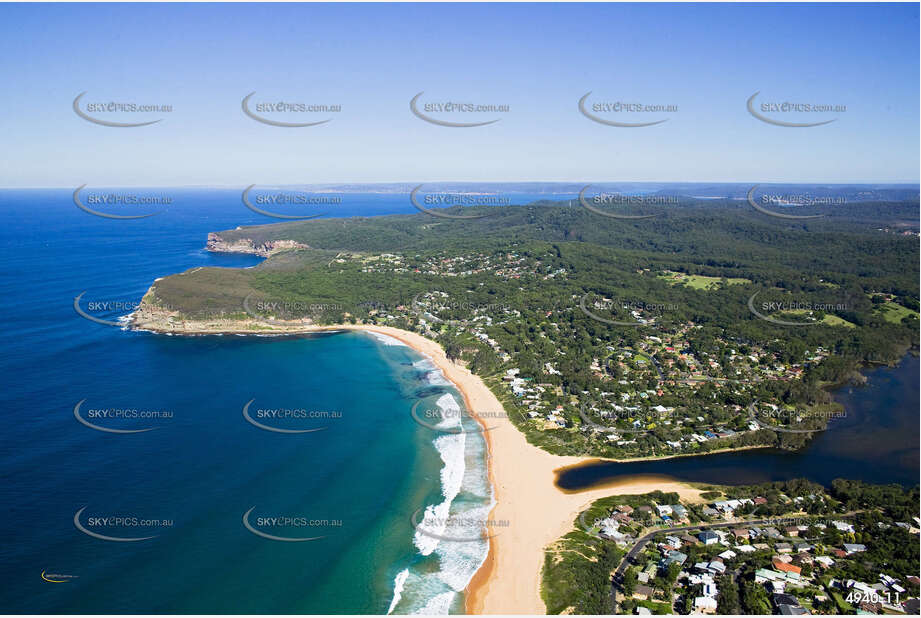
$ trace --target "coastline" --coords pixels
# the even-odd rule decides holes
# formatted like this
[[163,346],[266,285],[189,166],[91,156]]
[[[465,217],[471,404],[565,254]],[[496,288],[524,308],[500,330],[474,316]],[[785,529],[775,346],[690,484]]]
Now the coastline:
[[158,324],[146,324],[133,314],[129,322],[134,329],[167,334],[194,335],[222,334],[277,335],[305,334],[351,330],[376,333],[394,338],[430,359],[462,396],[466,408],[482,427],[487,449],[487,470],[495,502],[488,519],[510,522],[508,527],[490,539],[487,557],[472,578],[465,591],[465,609],[468,614],[544,614],[546,609],[540,594],[541,574],[544,561],[544,548],[571,529],[578,514],[593,501],[609,495],[645,493],[656,490],[677,492],[686,500],[697,501],[702,490],[668,477],[650,476],[629,478],[579,492],[565,492],[554,485],[559,469],[598,460],[597,458],[552,455],[528,443],[525,437],[504,415],[504,409],[498,399],[480,378],[464,367],[448,359],[445,350],[437,343],[419,334],[389,326],[348,324],[323,326],[302,324],[275,329],[251,330],[237,324],[237,328],[173,328]]

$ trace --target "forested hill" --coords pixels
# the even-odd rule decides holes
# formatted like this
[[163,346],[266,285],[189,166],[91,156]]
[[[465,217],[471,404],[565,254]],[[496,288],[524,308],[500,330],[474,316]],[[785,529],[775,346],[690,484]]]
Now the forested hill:
[[792,221],[763,215],[742,201],[688,200],[677,206],[632,207],[633,214],[656,214],[653,218],[638,220],[611,219],[579,207],[550,202],[504,207],[449,208],[437,212],[463,216],[487,215],[477,219],[451,220],[424,214],[316,220],[243,227],[215,234],[227,243],[247,238],[255,244],[288,239],[314,248],[337,251],[396,252],[415,250],[500,248],[515,243],[531,241],[588,243],[625,252],[634,268],[680,267],[688,273],[721,276],[731,269],[731,276],[760,279],[769,271],[775,279],[823,272],[832,277],[856,276],[878,278],[876,283],[895,293],[917,292],[918,236],[899,234],[903,229],[918,229],[919,202],[866,202],[813,210],[827,215],[814,220]]
[[755,446],[802,447],[837,411],[823,386],[851,378],[860,364],[893,362],[918,343],[919,242],[917,234],[905,234],[899,223],[918,217],[917,204],[859,204],[820,219],[790,222],[733,202],[695,201],[658,209],[653,219],[613,219],[576,205],[535,204],[489,208],[450,208],[438,213],[482,218],[458,220],[428,214],[316,220],[235,229],[209,235],[209,248],[216,251],[249,251],[270,257],[251,269],[201,268],[156,280],[133,320],[138,327],[167,332],[289,332],[303,327],[349,323],[386,325],[417,332],[437,341],[490,385],[527,439],[552,452],[622,458],[691,454]]

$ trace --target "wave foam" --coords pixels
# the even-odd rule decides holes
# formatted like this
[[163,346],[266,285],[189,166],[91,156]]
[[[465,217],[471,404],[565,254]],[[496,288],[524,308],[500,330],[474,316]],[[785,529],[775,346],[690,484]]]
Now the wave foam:
[[376,340],[383,345],[388,346],[408,347],[407,345],[398,339],[388,335],[372,331],[365,331]]
[[412,615],[447,615],[451,605],[457,593],[452,591],[448,591],[437,595],[431,599],[421,608],[417,611]]
[[402,597],[402,593],[406,580],[409,575],[409,569],[407,568],[399,572],[396,576],[394,582],[394,592],[392,600],[387,613],[388,615],[392,613]]

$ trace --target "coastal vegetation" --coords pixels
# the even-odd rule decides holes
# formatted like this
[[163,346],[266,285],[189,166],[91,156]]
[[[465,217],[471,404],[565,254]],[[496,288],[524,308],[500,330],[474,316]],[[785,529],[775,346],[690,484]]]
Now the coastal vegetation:
[[548,203],[493,208],[451,208],[445,213],[484,217],[462,221],[419,215],[317,220],[239,228],[210,235],[212,250],[257,250],[271,256],[258,267],[245,270],[202,268],[157,280],[134,317],[137,325],[158,330],[280,332],[318,325],[349,323],[382,324],[418,332],[439,342],[451,357],[484,379],[528,441],[550,452],[622,459],[702,454],[730,449],[770,446],[796,450],[841,414],[826,388],[855,378],[861,365],[892,363],[918,343],[918,237],[881,231],[916,214],[917,202],[853,204],[824,219],[792,222],[762,216],[733,202],[685,200],[679,207],[662,208],[653,220],[612,220],[577,207]]
[[[573,530],[546,548],[541,591],[549,613],[634,613],[639,606],[658,614],[722,613],[727,614],[856,613],[910,613],[918,606],[919,582],[917,571],[921,522],[918,516],[919,490],[893,485],[874,485],[838,479],[827,488],[803,479],[746,486],[708,486],[700,496],[707,504],[680,503],[677,495],[655,492],[637,496],[611,496],[595,501],[573,521]],[[606,582],[607,594],[600,593]]]

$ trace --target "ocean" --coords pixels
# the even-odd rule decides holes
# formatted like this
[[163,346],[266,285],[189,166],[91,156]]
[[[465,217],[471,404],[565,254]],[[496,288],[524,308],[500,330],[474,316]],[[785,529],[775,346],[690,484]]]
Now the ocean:
[[[7,266],[0,273],[7,327],[2,345],[4,431],[0,433],[0,578],[0,613],[464,613],[463,589],[486,556],[488,542],[472,536],[462,523],[484,519],[492,503],[483,437],[463,411],[462,399],[429,360],[393,339],[356,332],[307,336],[168,336],[122,329],[117,321],[157,278],[201,266],[246,268],[262,261],[255,256],[212,254],[203,249],[208,232],[275,221],[244,208],[238,191],[202,189],[168,190],[174,200],[160,215],[132,221],[90,216],[73,205],[72,190],[0,190],[0,238]],[[657,473],[700,482],[750,483],[802,476],[826,483],[836,476],[914,485],[918,471],[918,358],[907,357],[898,368],[873,370],[867,388],[847,387],[836,394],[849,413],[799,454],[754,451],[661,461],[583,467],[563,477],[560,484],[573,490],[624,475]],[[335,213],[342,216],[416,213],[405,194],[349,194]],[[79,317],[72,301],[82,293],[82,303],[106,303],[112,326]],[[427,423],[415,422],[413,408],[436,412]]]
[[[492,503],[483,437],[462,411],[462,399],[429,360],[395,340],[358,333],[287,337],[225,336],[180,337],[138,332],[86,320],[75,313],[72,301],[105,303],[115,321],[157,278],[199,266],[250,267],[261,261],[255,256],[211,254],[203,249],[208,232],[277,221],[246,210],[237,190],[171,190],[172,202],[159,216],[134,220],[112,220],[89,215],[73,205],[72,190],[0,190],[0,240],[7,260],[0,279],[8,325],[0,358],[5,381],[4,430],[0,439],[0,531],[0,613],[463,613],[463,589],[487,555],[487,541],[458,535],[454,522],[485,517]],[[337,214],[344,216],[416,212],[404,195],[349,195]],[[418,402],[445,413],[434,429],[416,422],[410,412]]]

